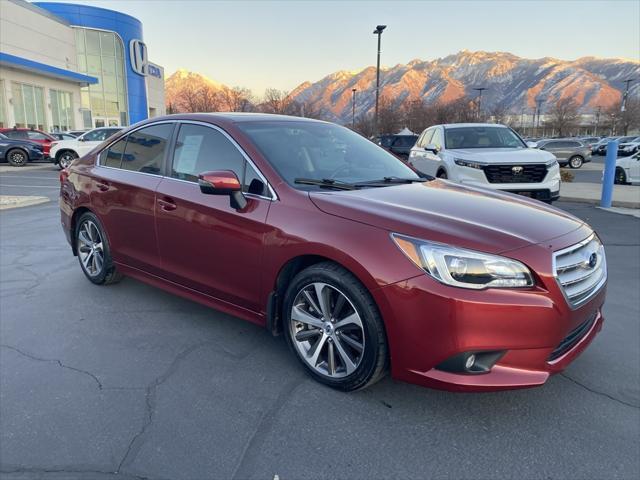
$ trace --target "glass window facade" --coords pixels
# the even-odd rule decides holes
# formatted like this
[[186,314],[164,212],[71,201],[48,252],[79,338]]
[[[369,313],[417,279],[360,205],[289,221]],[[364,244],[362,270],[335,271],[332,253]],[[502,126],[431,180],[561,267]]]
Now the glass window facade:
[[68,92],[50,89],[50,94],[52,117],[52,127],[53,131],[63,131],[70,130],[75,128],[73,118],[72,94]]
[[98,78],[99,83],[81,88],[81,97],[84,128],[92,128],[99,123],[105,125],[119,124],[123,126],[128,125],[128,116],[126,84],[124,62],[124,48],[121,40],[115,33],[76,27],[75,32],[79,71]]
[[4,80],[0,80],[0,128],[7,127],[7,115],[6,110],[5,89]]
[[47,131],[47,126],[44,107],[44,89],[40,87],[16,82],[12,82],[12,101],[15,121],[15,125],[19,128],[32,128]]

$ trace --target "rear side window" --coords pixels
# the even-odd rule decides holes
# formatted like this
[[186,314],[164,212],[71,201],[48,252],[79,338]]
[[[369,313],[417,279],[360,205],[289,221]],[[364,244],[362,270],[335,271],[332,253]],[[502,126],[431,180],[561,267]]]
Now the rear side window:
[[10,138],[15,139],[27,139],[28,137],[26,132],[25,131],[15,130],[11,130],[13,131],[9,131],[5,132],[5,135]]
[[209,171],[220,170],[232,170],[242,182],[244,175],[245,159],[241,153],[229,139],[219,131],[212,128],[199,125],[183,124],[180,128],[174,152],[171,177],[196,182],[199,174]]
[[28,131],[27,134],[28,138],[32,140],[47,140],[50,138],[49,137],[39,132],[33,131]]
[[102,152],[100,156],[100,164],[107,167],[120,168],[122,160],[123,155],[125,151],[126,143],[127,139],[128,138],[124,137],[112,145],[107,149]]
[[125,149],[122,157],[121,168],[125,170],[154,174],[161,174],[165,154],[173,129],[173,124],[160,124],[143,128],[133,132],[128,135]]

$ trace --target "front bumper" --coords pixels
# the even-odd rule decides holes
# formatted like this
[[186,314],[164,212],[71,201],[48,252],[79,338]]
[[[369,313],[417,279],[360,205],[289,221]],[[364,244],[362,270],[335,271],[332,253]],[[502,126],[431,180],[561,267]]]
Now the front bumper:
[[[601,310],[605,297],[606,285],[580,307],[573,309],[568,305],[553,275],[547,246],[535,245],[518,250],[517,258],[526,263],[536,275],[536,287],[529,289],[491,289],[476,291],[455,288],[441,284],[425,274],[376,290],[374,295],[385,319],[390,346],[392,374],[394,378],[423,386],[454,391],[487,391],[533,387],[544,384],[551,374],[560,372],[588,346],[602,327],[604,321]],[[465,352],[497,352],[506,352],[487,373],[474,374],[445,371],[435,368],[448,359]],[[569,235],[570,243],[554,242],[553,250],[576,243],[584,238],[584,230]],[[576,339],[570,336],[576,331],[580,334]],[[591,319],[586,328],[578,329]],[[547,257],[540,256],[547,249]]]

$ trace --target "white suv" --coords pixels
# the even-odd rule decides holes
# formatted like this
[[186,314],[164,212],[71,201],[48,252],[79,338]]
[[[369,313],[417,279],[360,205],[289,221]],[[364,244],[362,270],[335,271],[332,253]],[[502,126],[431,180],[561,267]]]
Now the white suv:
[[472,124],[449,124],[432,126],[423,132],[410,152],[408,161],[411,166],[422,173],[464,184],[518,193],[550,203],[559,198],[560,188],[560,169],[555,156],[551,153],[531,148],[509,127],[497,124]]
[[54,163],[58,165],[60,169],[67,168],[75,158],[81,157],[108,138],[122,129],[122,127],[101,127],[89,131],[72,140],[65,140],[51,143],[50,157]]

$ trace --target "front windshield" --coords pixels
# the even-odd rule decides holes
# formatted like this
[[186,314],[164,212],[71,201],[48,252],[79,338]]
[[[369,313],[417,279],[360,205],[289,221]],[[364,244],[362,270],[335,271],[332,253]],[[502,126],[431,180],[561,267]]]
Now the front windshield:
[[319,180],[330,179],[339,182],[357,183],[378,180],[388,177],[411,178],[419,178],[415,173],[398,159],[370,141],[347,128],[328,123],[310,122],[276,121],[272,122],[242,122],[237,125],[252,141],[283,178],[287,182],[297,188],[310,189],[319,187],[296,185],[294,179],[301,178]]
[[457,127],[445,129],[445,147],[448,149],[465,149],[488,148],[527,148],[526,144],[509,128],[502,127],[480,126],[472,127]]

